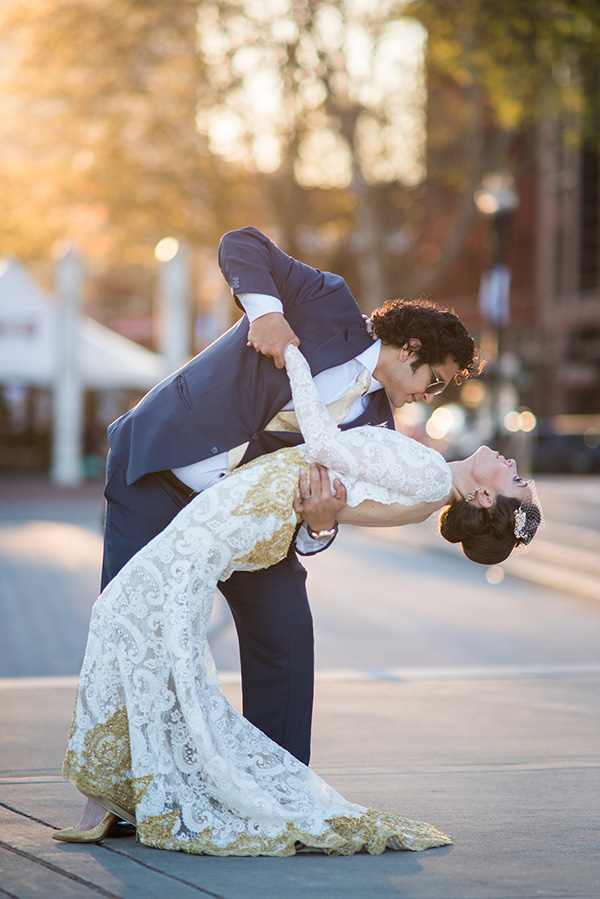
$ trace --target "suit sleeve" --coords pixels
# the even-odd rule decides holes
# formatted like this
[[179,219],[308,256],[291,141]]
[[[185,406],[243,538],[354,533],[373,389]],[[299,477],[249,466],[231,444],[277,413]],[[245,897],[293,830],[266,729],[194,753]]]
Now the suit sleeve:
[[323,273],[289,256],[280,249],[265,235],[254,227],[248,227],[226,233],[221,240],[219,248],[219,264],[224,277],[232,291],[237,305],[243,308],[237,297],[240,293],[266,294],[280,299],[284,307],[299,303],[319,290],[323,279]]

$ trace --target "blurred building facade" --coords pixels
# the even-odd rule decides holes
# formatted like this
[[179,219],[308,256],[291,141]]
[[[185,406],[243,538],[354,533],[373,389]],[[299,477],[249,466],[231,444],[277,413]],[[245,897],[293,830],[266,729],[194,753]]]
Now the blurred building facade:
[[[520,204],[510,213],[510,222],[506,223],[506,258],[511,274],[509,319],[502,327],[505,346],[515,352],[523,368],[521,385],[523,397],[541,415],[600,414],[600,153],[597,148],[583,145],[565,149],[560,127],[543,123],[535,136],[535,149],[531,163],[515,182]],[[479,213],[461,255],[430,292],[433,300],[453,306],[472,332],[480,335],[485,326],[480,306],[481,275],[488,267],[492,251],[492,225]]]
[[544,412],[558,414],[600,413],[600,154],[597,147],[587,144],[570,149],[559,127],[546,125],[540,131],[536,171],[537,215],[539,230],[535,262],[536,332],[539,349],[536,361],[536,401]]
[[489,325],[481,306],[482,275],[490,267],[498,237],[490,217],[478,213],[461,255],[430,292],[433,300],[454,307],[491,360],[482,378],[489,383],[506,374],[512,381],[520,403],[533,409],[538,419],[536,438],[539,470],[600,471],[600,150],[597,141],[573,142],[573,122],[541,123],[525,140],[521,160],[529,159],[514,181],[519,204],[502,221],[505,261],[510,271],[510,292],[507,319],[492,323],[493,337],[510,361],[507,373],[498,372],[494,349],[489,353]]

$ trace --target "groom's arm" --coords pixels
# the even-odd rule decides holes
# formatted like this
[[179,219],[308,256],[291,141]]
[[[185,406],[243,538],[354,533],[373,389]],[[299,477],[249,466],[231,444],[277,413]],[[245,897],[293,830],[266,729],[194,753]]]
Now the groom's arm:
[[[282,370],[285,366],[285,351],[288,345],[292,344],[297,347],[300,345],[300,340],[284,317],[283,312],[269,312],[259,316],[251,321],[248,333],[248,345],[253,347],[264,356],[272,357],[277,368]],[[240,297],[243,306],[245,295],[241,293]]]
[[265,235],[252,226],[225,233],[220,242],[219,249],[219,264],[224,277],[231,289],[239,306],[237,298],[240,293],[263,294],[278,298],[284,306],[301,302],[304,286],[312,280],[318,280],[318,271],[294,259],[284,252]]
[[[323,369],[328,354],[334,353],[336,363],[341,363],[366,349],[370,342],[360,310],[347,284],[341,276],[314,268],[286,254],[256,228],[248,227],[224,234],[219,247],[219,265],[240,307],[240,294],[261,294],[269,298],[269,313],[263,321],[257,319],[249,336],[253,347],[267,345],[268,355],[279,354],[291,340],[288,331],[282,338],[263,333],[278,316],[270,314],[274,310],[273,303],[281,302],[284,316],[293,333],[301,338],[303,352],[315,367],[315,373]],[[314,358],[310,353],[318,349]],[[321,349],[327,343],[327,351]],[[281,322],[277,327],[283,329]]]
[[[321,286],[322,273],[294,259],[283,252],[267,237],[255,228],[248,227],[224,234],[219,247],[219,263],[223,274],[232,290],[236,304],[244,310],[250,322],[248,345],[265,355],[272,356],[278,369],[284,367],[284,352],[289,343],[299,346],[299,339],[284,317],[286,306],[299,305]],[[313,554],[327,547],[332,540],[314,540],[309,535],[309,529],[315,533],[335,526],[336,512],[345,505],[345,498],[332,497],[330,491],[320,490],[315,485],[314,497],[305,504],[304,520],[296,537],[296,550],[303,555]]]
[[224,234],[219,247],[219,263],[223,274],[232,290],[236,304],[246,312],[251,323],[247,343],[263,354],[274,358],[276,366],[280,369],[284,367],[284,351],[288,344],[300,345],[297,335],[284,317],[289,309],[315,297],[322,288],[323,273],[291,257],[278,248],[266,235],[251,226]]
[[[298,315],[304,316],[303,304],[310,304],[322,296],[329,297],[334,286],[345,286],[342,278],[321,271],[284,253],[272,240],[256,228],[247,227],[225,233],[219,245],[219,265],[225,279],[231,288],[236,304],[246,312],[251,321],[257,318],[254,308],[254,298],[258,299],[264,308],[260,315],[281,312],[290,322],[292,314],[295,322],[292,328],[297,329]],[[270,319],[253,326],[250,336],[252,345],[266,344],[273,339],[269,332],[278,327],[274,323],[276,315]],[[252,298],[251,307],[242,298],[244,294]],[[314,309],[310,309],[310,317],[314,319]]]
[[285,349],[291,343],[296,346],[300,345],[299,339],[283,315],[283,304],[278,297],[254,293],[241,292],[236,296],[243,308],[250,323],[247,345],[252,347],[262,354],[273,358],[277,368],[281,369],[285,367]]
[[346,489],[339,479],[335,479],[333,492],[331,488],[328,470],[320,466],[312,464],[309,469],[300,471],[298,492],[295,496],[293,506],[295,511],[303,519],[302,524],[296,535],[295,542],[296,551],[301,555],[312,555],[328,548],[338,532],[337,518],[346,506]]

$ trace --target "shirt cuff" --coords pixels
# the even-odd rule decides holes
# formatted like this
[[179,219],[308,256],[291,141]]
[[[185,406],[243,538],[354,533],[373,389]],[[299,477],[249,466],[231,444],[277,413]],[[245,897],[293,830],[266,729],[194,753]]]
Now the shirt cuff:
[[298,553],[306,556],[315,554],[329,547],[331,543],[335,538],[333,537],[325,543],[322,541],[313,540],[309,535],[306,523],[303,521],[297,532],[295,539],[295,548]]
[[283,314],[283,306],[281,302],[277,297],[262,294],[242,292],[236,294],[246,313],[250,322],[266,314],[277,312]]

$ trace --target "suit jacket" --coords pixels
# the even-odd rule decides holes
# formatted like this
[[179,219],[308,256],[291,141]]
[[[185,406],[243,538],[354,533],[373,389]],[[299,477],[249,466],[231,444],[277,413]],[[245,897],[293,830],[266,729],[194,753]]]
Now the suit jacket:
[[[126,473],[129,485],[147,473],[185,466],[251,441],[244,461],[285,444],[301,442],[301,436],[264,432],[265,427],[290,399],[291,393],[286,371],[277,369],[272,361],[247,345],[248,321],[245,316],[214,343],[150,391],[134,408],[108,427],[110,451]],[[301,341],[300,347],[314,374],[350,360],[372,345],[361,313],[345,281],[338,275],[319,271],[288,256],[256,228],[245,228],[225,234],[219,246],[219,265],[234,294],[253,291],[281,298],[285,317]],[[393,428],[392,410],[382,390],[373,394],[368,410],[352,425],[387,423]]]

